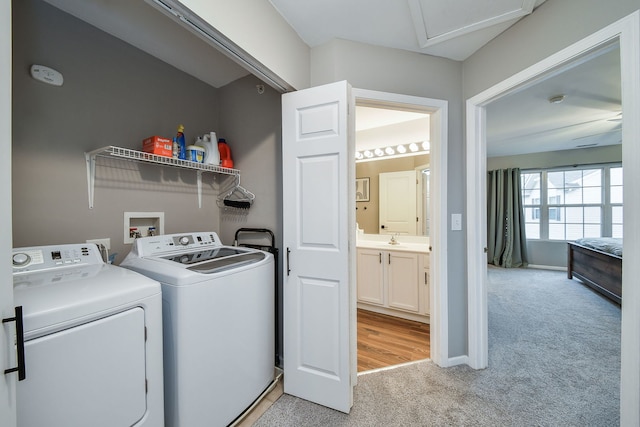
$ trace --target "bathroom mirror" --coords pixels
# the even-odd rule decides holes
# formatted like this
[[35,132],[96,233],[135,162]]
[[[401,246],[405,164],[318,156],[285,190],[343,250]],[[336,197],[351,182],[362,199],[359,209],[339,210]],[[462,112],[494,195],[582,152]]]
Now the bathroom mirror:
[[[385,106],[360,103],[356,106],[356,183],[368,182],[368,200],[361,196],[356,199],[356,221],[365,234],[385,234],[394,233],[384,223],[385,212],[392,212],[394,217],[401,213],[406,219],[407,227],[398,232],[405,235],[429,236],[428,204],[429,196],[429,147],[430,129],[430,115],[423,111],[408,111]],[[415,177],[415,191],[406,186],[399,190],[395,183],[388,188],[395,188],[385,194],[385,179],[382,179],[383,201],[380,196],[381,186],[381,176],[402,172]],[[413,224],[408,222],[409,217],[415,218]],[[396,221],[392,227],[398,226]]]

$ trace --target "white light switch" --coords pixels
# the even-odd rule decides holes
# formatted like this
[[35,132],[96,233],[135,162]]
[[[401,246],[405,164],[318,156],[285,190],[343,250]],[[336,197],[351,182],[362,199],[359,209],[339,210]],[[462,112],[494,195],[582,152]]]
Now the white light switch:
[[462,230],[462,215],[460,214],[452,214],[451,217],[451,230],[455,231],[459,231]]

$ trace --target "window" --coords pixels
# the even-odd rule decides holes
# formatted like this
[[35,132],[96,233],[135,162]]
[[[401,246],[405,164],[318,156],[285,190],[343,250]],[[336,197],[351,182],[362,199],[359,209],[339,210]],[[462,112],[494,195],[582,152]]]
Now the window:
[[527,239],[570,240],[586,237],[599,237],[603,236],[622,237],[622,167],[618,165],[608,165],[596,167],[571,168],[521,172],[521,182]]

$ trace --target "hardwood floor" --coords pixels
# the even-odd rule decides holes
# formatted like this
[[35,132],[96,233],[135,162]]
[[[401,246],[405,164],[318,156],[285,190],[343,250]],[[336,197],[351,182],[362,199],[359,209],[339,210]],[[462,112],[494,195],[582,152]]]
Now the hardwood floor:
[[422,323],[384,315],[365,310],[357,309],[357,328],[358,372],[430,358],[430,333],[429,324]]

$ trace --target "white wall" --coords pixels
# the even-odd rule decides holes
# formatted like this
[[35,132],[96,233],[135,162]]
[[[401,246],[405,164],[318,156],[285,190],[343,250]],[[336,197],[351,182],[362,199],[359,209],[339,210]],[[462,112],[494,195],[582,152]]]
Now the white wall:
[[197,15],[202,18],[269,69],[296,89],[303,89],[309,87],[309,48],[299,37],[272,5],[267,0],[250,0],[240,1],[218,0],[181,0],[181,3]]

